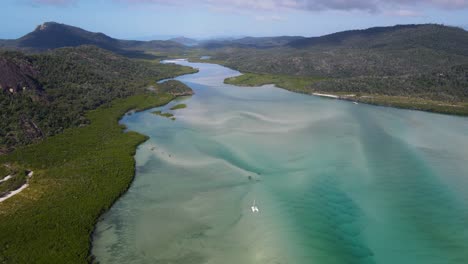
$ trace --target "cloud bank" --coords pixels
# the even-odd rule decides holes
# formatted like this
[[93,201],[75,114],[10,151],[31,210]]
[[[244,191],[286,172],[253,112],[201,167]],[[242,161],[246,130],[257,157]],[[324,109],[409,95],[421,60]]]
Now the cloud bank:
[[248,0],[174,0],[116,0],[121,2],[125,2],[133,4],[144,3],[170,4],[183,5],[203,4],[223,8],[240,8],[262,10],[268,10],[291,9],[315,11],[328,10],[338,10],[349,11],[354,10],[373,11],[383,11],[390,6],[407,7],[415,7],[422,6],[446,9],[461,8],[468,8],[468,0],[260,0],[256,1]]
[[77,0],[31,0],[31,3],[37,5],[43,5],[60,6],[67,6],[73,4],[77,2]]
[[[468,8],[468,0],[256,0],[163,0],[106,0],[110,2],[117,2],[131,4],[135,5],[140,4],[151,4],[174,5],[186,6],[203,5],[219,10],[226,10],[235,9],[267,11],[292,10],[317,11],[329,10],[350,11],[355,10],[373,12],[389,12],[389,10],[408,10],[401,15],[410,15],[411,10],[421,7],[430,7],[440,9],[461,9]],[[33,3],[38,4],[64,6],[80,0],[31,0]]]

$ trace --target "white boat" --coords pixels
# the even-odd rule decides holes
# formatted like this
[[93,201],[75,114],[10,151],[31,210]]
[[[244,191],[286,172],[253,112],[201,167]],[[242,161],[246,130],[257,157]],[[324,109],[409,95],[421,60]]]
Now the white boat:
[[354,102],[356,101],[352,102],[357,105],[358,103],[359,102]]
[[254,199],[253,206],[252,204],[251,209],[253,213],[258,212],[259,212],[259,210],[257,206],[256,205],[255,201]]

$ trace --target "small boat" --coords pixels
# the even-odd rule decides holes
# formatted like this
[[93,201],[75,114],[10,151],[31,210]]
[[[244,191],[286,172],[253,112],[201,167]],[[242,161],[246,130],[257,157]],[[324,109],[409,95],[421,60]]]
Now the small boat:
[[254,199],[253,206],[252,204],[251,209],[253,213],[258,212],[259,212],[259,210],[257,206],[256,205],[255,201]]
[[359,102],[354,102],[356,101],[352,102],[357,105],[358,103]]

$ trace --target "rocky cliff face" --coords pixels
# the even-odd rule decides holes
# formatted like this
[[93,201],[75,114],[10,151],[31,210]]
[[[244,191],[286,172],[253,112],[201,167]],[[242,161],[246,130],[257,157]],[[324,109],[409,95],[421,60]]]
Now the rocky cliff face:
[[24,90],[42,90],[41,86],[37,80],[38,72],[33,66],[31,62],[24,58],[18,58],[16,55],[15,57],[6,55],[2,56],[0,54],[0,89],[5,92],[12,93],[17,93]]

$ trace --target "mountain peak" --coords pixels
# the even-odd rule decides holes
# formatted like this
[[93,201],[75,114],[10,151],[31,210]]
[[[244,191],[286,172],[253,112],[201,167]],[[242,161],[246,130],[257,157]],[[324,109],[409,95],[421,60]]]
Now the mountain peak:
[[37,25],[36,31],[43,31],[51,27],[52,26],[60,25],[64,25],[65,24],[60,24],[56,22],[44,22],[44,23],[38,26]]
[[88,31],[78,27],[56,22],[46,22],[35,27],[35,30],[15,40],[0,42],[0,47],[5,46],[23,48],[37,51],[41,51],[64,47],[74,47],[84,45],[93,45],[105,49],[124,54],[136,56],[142,56],[143,50],[179,49],[184,47],[177,43],[169,41],[137,41],[116,39],[102,33]]
[[19,47],[24,47],[37,49],[41,50],[82,45],[96,45],[108,49],[115,49],[114,47],[116,40],[105,35],[87,31],[80,28],[64,24],[53,22],[46,22],[36,27],[34,31],[18,39],[18,43]]

